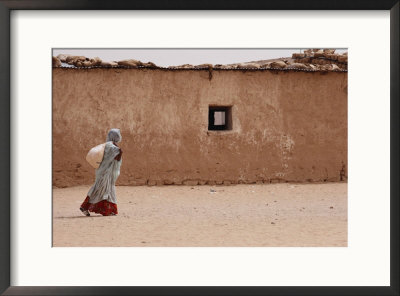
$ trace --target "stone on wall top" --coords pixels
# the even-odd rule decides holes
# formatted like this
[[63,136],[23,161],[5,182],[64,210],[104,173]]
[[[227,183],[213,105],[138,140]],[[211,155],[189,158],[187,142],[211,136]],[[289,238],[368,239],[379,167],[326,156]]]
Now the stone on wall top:
[[224,65],[220,64],[213,65],[209,64],[193,65],[187,64],[176,66],[162,67],[150,62],[142,62],[138,60],[132,59],[117,61],[106,62],[97,57],[93,58],[89,58],[82,56],[76,56],[64,54],[60,54],[56,57],[52,56],[52,63],[53,67],[82,69],[95,68],[133,68],[139,69],[143,68],[154,69],[179,70],[224,70],[281,70],[314,71],[347,71],[347,67],[348,57],[347,52],[342,54],[336,54],[334,49],[308,49],[301,53],[293,53],[291,58],[284,58],[249,62]]

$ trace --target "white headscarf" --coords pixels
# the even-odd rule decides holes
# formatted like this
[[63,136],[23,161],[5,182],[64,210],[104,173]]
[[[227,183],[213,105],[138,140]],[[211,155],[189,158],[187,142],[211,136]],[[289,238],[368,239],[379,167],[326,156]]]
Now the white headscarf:
[[110,129],[108,133],[106,141],[112,141],[117,143],[121,141],[122,139],[121,132],[120,134],[120,129]]

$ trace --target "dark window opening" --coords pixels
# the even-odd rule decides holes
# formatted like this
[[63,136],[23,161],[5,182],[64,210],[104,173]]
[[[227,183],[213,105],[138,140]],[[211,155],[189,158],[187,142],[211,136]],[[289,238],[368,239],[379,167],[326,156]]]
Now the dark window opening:
[[209,106],[209,111],[208,130],[232,130],[232,107],[230,106]]

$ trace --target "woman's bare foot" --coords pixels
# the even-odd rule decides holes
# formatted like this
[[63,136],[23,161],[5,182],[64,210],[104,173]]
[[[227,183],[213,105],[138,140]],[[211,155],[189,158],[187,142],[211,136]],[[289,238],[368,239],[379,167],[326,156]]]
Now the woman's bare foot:
[[88,210],[84,210],[83,208],[80,208],[81,212],[86,216],[90,216],[90,212],[89,214]]

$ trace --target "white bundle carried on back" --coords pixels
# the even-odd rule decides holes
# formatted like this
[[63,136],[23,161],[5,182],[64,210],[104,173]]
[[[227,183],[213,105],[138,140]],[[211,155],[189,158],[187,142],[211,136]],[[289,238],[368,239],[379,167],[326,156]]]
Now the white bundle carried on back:
[[101,144],[92,148],[88,153],[86,157],[86,159],[89,163],[90,165],[96,169],[99,167],[103,159],[105,147],[106,143],[102,143],[104,144]]

